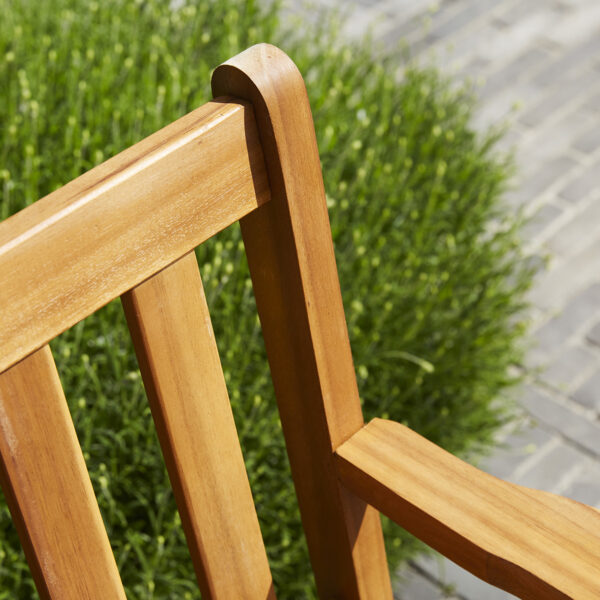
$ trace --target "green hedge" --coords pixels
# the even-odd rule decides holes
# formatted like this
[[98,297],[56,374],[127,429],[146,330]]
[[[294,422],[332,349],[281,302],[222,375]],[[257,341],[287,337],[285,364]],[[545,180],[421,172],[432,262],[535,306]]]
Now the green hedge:
[[[6,217],[209,99],[210,69],[255,42],[270,41],[286,50],[304,73],[314,113],[345,306],[365,416],[384,415],[404,422],[451,451],[462,454],[481,451],[509,413],[505,393],[517,380],[510,367],[520,362],[524,322],[519,313],[530,277],[519,252],[519,219],[503,207],[500,200],[510,170],[508,162],[494,150],[496,134],[477,135],[469,125],[473,99],[467,90],[452,84],[434,70],[404,63],[401,81],[395,75],[401,61],[374,59],[368,41],[346,46],[335,35],[335,25],[325,18],[309,28],[285,30],[279,22],[278,7],[248,0],[183,1],[171,6],[166,1],[0,0],[0,217]],[[52,345],[99,502],[130,599],[195,598],[199,596],[120,305],[116,301],[71,329]],[[314,590],[238,228],[234,226],[202,247],[198,255],[264,537],[280,599],[314,597]],[[0,508],[0,599],[36,597],[6,506]],[[415,541],[385,522],[391,566],[415,552]]]

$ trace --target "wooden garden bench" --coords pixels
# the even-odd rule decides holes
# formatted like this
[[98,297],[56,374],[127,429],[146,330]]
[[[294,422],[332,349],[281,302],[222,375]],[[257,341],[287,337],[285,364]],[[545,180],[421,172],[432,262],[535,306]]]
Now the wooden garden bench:
[[292,62],[276,47],[259,44],[216,69],[212,81],[215,99],[35,203],[0,225],[0,447],[2,484],[41,598],[64,600],[125,598],[124,591],[47,342],[117,296],[121,297],[203,598],[275,598],[275,594],[209,318],[193,248],[236,221],[240,221],[301,514],[320,597],[383,600],[392,596],[379,518],[379,510],[478,577],[526,599],[600,599],[600,516],[597,510],[560,497],[503,482],[455,458],[402,425],[381,419],[363,423],[340,292],[313,124],[303,80]]

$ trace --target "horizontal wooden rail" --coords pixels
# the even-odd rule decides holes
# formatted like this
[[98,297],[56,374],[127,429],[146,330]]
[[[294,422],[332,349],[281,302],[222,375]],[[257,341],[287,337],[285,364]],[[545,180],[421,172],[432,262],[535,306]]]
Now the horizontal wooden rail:
[[72,325],[182,256],[187,252],[268,200],[269,188],[253,111],[249,104],[217,99],[199,108],[52,193],[0,224],[0,373]]
[[600,511],[571,500],[505,482],[481,471],[453,456],[406,427],[391,421],[375,419],[336,450],[336,463],[340,479],[349,489],[435,549],[484,580],[524,599],[535,600],[573,599],[590,600],[600,598]]

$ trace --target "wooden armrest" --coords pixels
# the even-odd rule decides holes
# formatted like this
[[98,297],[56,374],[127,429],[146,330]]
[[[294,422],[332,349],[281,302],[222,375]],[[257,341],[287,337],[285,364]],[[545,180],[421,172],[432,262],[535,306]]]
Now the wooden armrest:
[[336,449],[336,464],[339,477],[345,486],[426,543],[480,578],[524,599],[600,599],[600,511],[569,499],[502,481],[462,461],[401,424],[381,419],[375,419]]

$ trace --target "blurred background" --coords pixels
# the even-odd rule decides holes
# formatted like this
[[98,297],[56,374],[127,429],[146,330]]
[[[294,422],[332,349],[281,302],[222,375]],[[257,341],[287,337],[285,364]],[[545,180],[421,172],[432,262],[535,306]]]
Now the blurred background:
[[[0,218],[5,218],[210,99],[210,73],[215,66],[254,43],[268,40],[287,51],[304,75],[314,115],[341,284],[365,418],[381,416],[401,421],[445,448],[493,474],[524,485],[560,493],[598,507],[600,500],[600,6],[596,0],[447,0],[434,4],[404,0],[273,2],[250,0],[47,0],[0,0]],[[129,599],[200,598],[124,319],[117,300],[56,339],[51,346]],[[232,227],[200,247],[197,254],[256,505],[279,598],[316,598],[238,228]],[[383,520],[390,566],[398,575],[396,597],[406,600],[502,600],[511,596],[482,583],[448,561],[420,554],[423,548],[405,532]],[[37,597],[6,505],[0,501],[0,600]]]
[[[598,507],[600,500],[600,432],[598,417],[600,406],[600,3],[594,0],[444,0],[435,3],[394,0],[362,0],[351,7],[335,0],[324,0],[312,6],[291,4],[293,13],[312,12],[317,5],[342,10],[346,17],[343,33],[350,40],[370,33],[380,53],[406,52],[421,64],[436,65],[442,72],[473,86],[478,101],[472,122],[479,131],[500,125],[507,129],[499,146],[513,149],[517,173],[505,201],[515,210],[522,209],[530,218],[522,233],[526,253],[536,266],[535,282],[529,294],[532,344],[526,359],[527,380],[517,393],[522,420],[516,432],[509,426],[497,436],[503,447],[481,463],[482,468],[498,476],[529,486],[559,493]],[[446,560],[422,559],[407,574],[409,581],[398,587],[399,598],[422,599],[454,597],[472,600],[513,597],[486,585]]]

